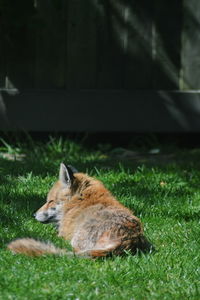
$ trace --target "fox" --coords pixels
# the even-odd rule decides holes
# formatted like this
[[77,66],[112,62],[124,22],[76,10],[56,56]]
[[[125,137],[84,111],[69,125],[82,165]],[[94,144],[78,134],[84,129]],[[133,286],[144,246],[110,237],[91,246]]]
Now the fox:
[[100,180],[94,178],[84,173],[80,173],[73,167],[60,163],[59,179],[54,183],[47,196],[46,203],[35,212],[34,216],[36,220],[44,224],[52,223],[57,227],[58,236],[70,242],[72,247],[72,251],[68,251],[64,249],[56,247],[51,242],[45,242],[31,238],[21,238],[10,242],[7,247],[15,254],[19,253],[29,256],[38,256],[51,254],[54,255],[63,255],[85,257],[93,259],[113,255],[122,255],[127,251],[135,255],[138,251],[145,252],[149,252],[154,248],[144,235],[143,226],[139,218],[133,215],[132,211],[119,202]]

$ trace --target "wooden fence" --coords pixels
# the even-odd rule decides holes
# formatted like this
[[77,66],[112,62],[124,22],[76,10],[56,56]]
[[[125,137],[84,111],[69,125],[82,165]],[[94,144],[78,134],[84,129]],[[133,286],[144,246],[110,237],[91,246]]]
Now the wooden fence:
[[11,90],[15,89],[21,92],[25,90],[33,91],[44,90],[68,91],[75,90],[111,90],[130,91],[163,90],[167,91],[178,90],[182,92],[190,90],[200,90],[200,0],[194,0],[96,0],[21,0],[17,1],[5,0],[0,0],[0,88],[4,90]]

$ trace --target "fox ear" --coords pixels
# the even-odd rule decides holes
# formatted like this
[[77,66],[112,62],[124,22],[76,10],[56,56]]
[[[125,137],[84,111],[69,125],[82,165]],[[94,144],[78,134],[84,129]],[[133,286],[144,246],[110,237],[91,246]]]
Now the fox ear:
[[63,185],[71,186],[73,182],[74,178],[73,173],[70,167],[66,167],[63,163],[60,164],[59,179]]

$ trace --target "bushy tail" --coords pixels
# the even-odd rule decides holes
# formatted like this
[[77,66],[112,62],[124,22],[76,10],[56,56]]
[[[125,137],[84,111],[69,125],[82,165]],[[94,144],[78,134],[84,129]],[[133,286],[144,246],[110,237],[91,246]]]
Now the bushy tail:
[[17,239],[8,244],[8,249],[10,250],[14,253],[18,253],[23,254],[29,256],[41,256],[47,254],[61,255],[65,255],[69,253],[66,250],[55,247],[54,245],[48,242],[44,242],[40,241],[30,238],[24,238],[22,239]]
[[106,248],[100,249],[89,249],[84,251],[74,252],[67,251],[63,249],[55,247],[52,243],[48,242],[44,242],[30,238],[23,238],[21,239],[17,239],[8,244],[7,248],[16,254],[21,254],[34,257],[40,256],[48,254],[57,255],[76,256],[80,257],[91,258],[104,257],[108,255],[111,251],[113,251],[116,246],[117,245],[109,245],[111,246]]

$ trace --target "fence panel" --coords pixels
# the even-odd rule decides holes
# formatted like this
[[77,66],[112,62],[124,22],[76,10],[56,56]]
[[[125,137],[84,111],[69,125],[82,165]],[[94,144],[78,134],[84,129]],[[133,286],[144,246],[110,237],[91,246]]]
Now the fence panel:
[[181,89],[200,89],[200,0],[194,0],[186,1],[188,0],[183,0],[183,22],[182,45],[182,56]]
[[24,89],[30,88],[57,89],[153,89],[200,89],[200,66],[199,54],[200,36],[200,2],[196,0],[172,0],[168,1],[150,0],[131,1],[121,0],[25,0],[14,2],[10,0],[1,0],[0,5],[0,87]]

